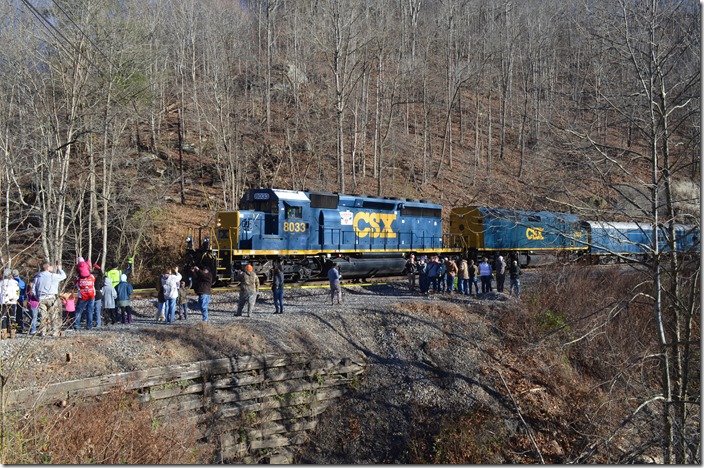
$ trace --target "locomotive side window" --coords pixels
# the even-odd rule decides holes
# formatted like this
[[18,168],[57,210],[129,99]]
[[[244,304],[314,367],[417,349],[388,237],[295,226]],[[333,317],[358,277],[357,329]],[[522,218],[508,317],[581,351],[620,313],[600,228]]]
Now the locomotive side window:
[[298,206],[290,206],[286,203],[286,218],[289,219],[302,219],[302,207]]

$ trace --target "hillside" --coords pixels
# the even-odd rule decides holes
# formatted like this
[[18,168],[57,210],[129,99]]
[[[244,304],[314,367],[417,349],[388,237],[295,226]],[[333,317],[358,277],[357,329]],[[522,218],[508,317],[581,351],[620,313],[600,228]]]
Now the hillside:
[[[234,320],[231,315],[237,295],[217,295],[211,305],[211,324],[203,326],[194,310],[190,319],[173,325],[153,324],[154,307],[151,300],[136,300],[137,318],[133,326],[115,325],[101,331],[67,332],[63,338],[0,340],[4,363],[20,349],[29,366],[22,366],[12,373],[9,389],[46,383],[220,357],[265,353],[300,352],[319,356],[363,355],[368,369],[357,388],[323,416],[317,430],[297,452],[297,462],[321,464],[433,463],[568,463],[572,462],[643,461],[659,455],[653,451],[639,452],[645,433],[642,418],[636,418],[618,433],[618,444],[604,446],[601,442],[629,411],[615,402],[628,400],[629,392],[605,391],[602,380],[611,372],[602,365],[618,356],[611,351],[596,349],[598,342],[562,349],[561,338],[578,335],[583,319],[560,313],[549,319],[542,308],[528,306],[545,295],[540,275],[556,278],[568,273],[566,289],[577,289],[585,272],[599,282],[610,281],[615,273],[567,270],[525,274],[523,302],[495,293],[479,299],[439,294],[424,299],[409,293],[403,284],[366,287],[344,287],[344,306],[327,307],[327,290],[289,291],[286,297],[286,314],[275,317],[269,292],[264,292],[253,317]],[[603,363],[591,362],[583,357],[601,351]],[[560,320],[566,320],[574,330],[561,330]],[[82,453],[82,447],[74,447],[73,453]]]

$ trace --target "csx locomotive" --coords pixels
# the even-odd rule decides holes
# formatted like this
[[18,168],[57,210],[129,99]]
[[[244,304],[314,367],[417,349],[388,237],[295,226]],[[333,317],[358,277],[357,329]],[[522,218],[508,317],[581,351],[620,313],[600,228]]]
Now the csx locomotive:
[[324,192],[268,189],[251,189],[244,194],[236,211],[218,213],[216,226],[201,242],[198,248],[187,248],[186,265],[207,264],[220,282],[229,282],[245,264],[251,264],[257,274],[269,280],[274,262],[280,265],[287,281],[301,281],[325,276],[332,265],[340,263],[340,271],[344,278],[361,278],[402,274],[406,260],[403,256],[410,252],[430,254],[447,254],[460,252],[445,246],[450,245],[442,231],[441,206],[427,201],[392,198],[380,198]]
[[[552,262],[560,258],[582,258],[601,262],[605,259],[635,259],[652,254],[652,225],[636,223],[614,223],[582,220],[577,215],[542,211],[526,211],[474,206],[452,208],[448,232],[443,231],[442,206],[424,200],[397,198],[383,198],[314,191],[297,191],[259,188],[248,190],[243,196],[236,211],[218,212],[215,226],[199,233],[199,246],[194,248],[192,237],[187,240],[186,265],[208,265],[218,282],[229,283],[244,265],[250,264],[263,279],[270,279],[273,264],[280,266],[287,281],[301,281],[324,277],[334,264],[339,264],[343,277],[348,279],[399,275],[403,272],[407,255],[413,253],[420,255],[461,256],[474,259],[502,254],[518,259],[523,266]],[[677,252],[699,252],[699,228],[676,226]],[[667,252],[667,233],[664,228],[658,231],[658,249]]]

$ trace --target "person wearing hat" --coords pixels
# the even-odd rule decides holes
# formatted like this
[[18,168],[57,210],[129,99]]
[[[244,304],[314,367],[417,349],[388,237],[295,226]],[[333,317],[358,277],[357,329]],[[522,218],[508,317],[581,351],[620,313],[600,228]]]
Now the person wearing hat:
[[123,273],[120,277],[120,281],[115,288],[117,296],[117,306],[119,309],[121,323],[132,324],[131,294],[133,293],[133,286],[127,282],[127,275]]
[[238,275],[237,279],[240,283],[240,291],[239,295],[238,308],[235,316],[241,316],[245,305],[247,305],[247,312],[246,316],[249,317],[256,303],[256,300],[260,284],[257,274],[253,272],[253,268],[251,264],[248,264],[244,269],[244,271]]
[[2,319],[6,328],[9,331],[11,327],[11,319],[14,315],[17,304],[20,294],[20,289],[17,281],[13,278],[11,269],[7,268],[3,272],[3,278],[0,284],[0,307],[2,310]]
[[25,282],[20,277],[18,269],[12,269],[12,276],[18,284],[20,291],[18,302],[16,306],[16,322],[18,325],[18,332],[24,333],[25,302],[27,297],[27,286]]
[[38,312],[42,317],[42,323],[40,333],[52,336],[59,336],[61,333],[61,327],[63,322],[61,316],[61,303],[59,299],[59,283],[67,278],[66,274],[62,269],[60,264],[57,260],[56,265],[56,274],[53,270],[53,266],[48,262],[43,263],[41,272],[34,277],[34,292],[39,302]]

